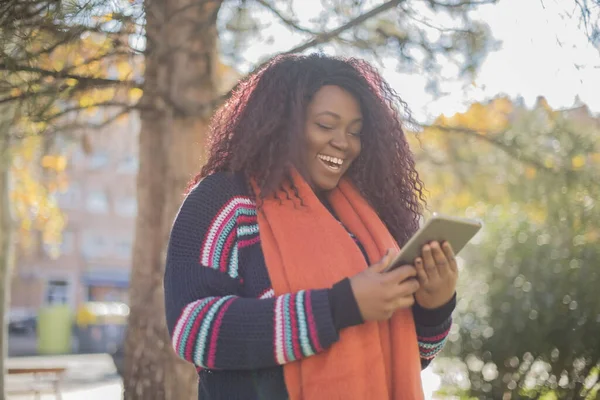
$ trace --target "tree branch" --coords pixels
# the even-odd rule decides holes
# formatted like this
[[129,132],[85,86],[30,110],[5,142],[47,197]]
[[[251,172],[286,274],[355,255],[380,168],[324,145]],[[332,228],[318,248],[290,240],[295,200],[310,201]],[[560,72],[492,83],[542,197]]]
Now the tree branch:
[[478,6],[496,3],[499,0],[481,0],[477,1],[471,0],[465,0],[458,2],[445,3],[433,0],[427,0],[427,2],[434,6],[451,9],[454,8],[460,8],[470,6]]
[[362,14],[337,28],[319,35],[313,39],[301,45],[291,49],[281,54],[286,54],[299,53],[313,47],[327,42],[348,30],[361,24],[371,18],[379,14],[395,7],[407,0],[393,0],[382,4],[363,14]]
[[[391,0],[376,7],[365,13],[330,31],[322,33],[316,37],[305,43],[281,53],[282,54],[288,54],[299,53],[317,45],[325,43],[335,38],[346,31],[361,24],[371,18],[379,14],[397,6],[407,0]],[[212,102],[211,107],[214,108],[227,99],[238,89],[240,83],[238,83],[226,94]],[[253,73],[264,67],[269,61],[266,61],[255,67],[251,73]]]
[[115,101],[107,101],[105,102],[97,103],[84,106],[79,106],[69,107],[62,110],[51,115],[45,116],[40,116],[40,121],[49,122],[53,121],[67,114],[97,107],[121,107],[125,109],[130,110],[138,106],[132,104]]
[[[436,129],[448,133],[459,133],[488,143],[502,150],[512,158],[533,166],[539,169],[551,172],[556,172],[555,170],[546,166],[542,163],[532,158],[523,157],[516,154],[514,152],[510,146],[495,139],[487,135],[483,135],[474,130],[466,128],[442,126],[443,125],[419,125],[423,128]],[[494,136],[503,134],[505,132],[499,132],[494,134]]]
[[[522,163],[527,164],[548,173],[556,173],[562,171],[554,168],[548,167],[532,157],[525,156],[515,153],[510,146],[488,135],[483,135],[474,130],[466,128],[442,126],[443,125],[420,125],[420,127],[425,128],[436,129],[448,133],[459,133],[488,143],[501,150],[510,157]],[[579,173],[579,171],[568,168],[561,170],[571,173]],[[594,179],[590,177],[590,182],[596,185],[600,186],[600,181]],[[494,136],[501,135],[505,132],[497,132]]]
[[[10,22],[15,22],[21,20],[27,20],[35,17],[39,18],[43,18],[41,15],[43,10],[49,6],[48,2],[34,2],[29,4],[25,2],[15,1],[16,2],[11,2],[6,6],[7,11],[4,11],[6,16],[10,16],[9,19]],[[28,9],[27,6],[35,6],[39,6],[39,8]],[[15,3],[14,6],[10,3]]]
[[400,7],[407,17],[413,20],[418,23],[419,23],[436,30],[441,33],[454,32],[459,32],[467,34],[472,34],[473,32],[469,30],[460,29],[452,28],[444,28],[440,26],[437,26],[426,20],[416,17],[414,11],[404,6]]
[[99,85],[126,85],[132,87],[140,87],[142,86],[133,81],[124,81],[112,79],[78,75],[54,70],[47,70],[42,68],[23,65],[17,65],[12,67],[4,63],[0,63],[0,70],[11,71],[30,72],[39,74],[43,76],[49,76],[61,79],[74,79],[86,84]]
[[17,101],[21,101],[29,99],[35,97],[54,96],[58,93],[68,90],[72,93],[89,90],[90,86],[87,84],[82,82],[78,82],[75,86],[69,86],[65,84],[58,86],[47,85],[44,90],[34,91],[25,90],[19,95],[5,97],[0,99],[0,105],[6,103]]
[[0,98],[0,105],[3,104],[22,100],[26,100],[29,98],[37,96],[46,96],[53,95],[69,87],[64,85],[61,87],[51,89],[53,90],[39,91],[33,91],[35,92],[27,91],[22,93],[18,95]]
[[131,105],[129,106],[124,108],[118,113],[99,124],[88,124],[91,128],[96,129],[100,129],[107,126],[111,124],[119,118],[127,114],[133,110],[137,108],[137,106],[135,105]]
[[[74,41],[80,40],[80,35],[89,30],[87,27],[71,27],[65,28],[55,25],[49,25],[53,29],[48,28],[46,29],[50,35],[56,38],[56,41],[49,46],[31,54],[24,48],[26,57],[22,61],[35,59],[44,54],[50,54],[59,47],[60,47]],[[44,29],[44,25],[35,25],[31,27],[40,30]]]
[[[119,118],[123,116],[136,109],[137,109],[137,105],[132,105],[123,108],[120,112],[109,118],[100,123],[95,124],[93,123],[73,123],[59,126],[55,126],[54,129],[48,129],[42,132],[43,136],[48,136],[55,135],[62,132],[72,132],[78,130],[89,128],[94,129],[100,129],[106,127],[114,122]],[[30,134],[20,134],[18,133],[12,136],[17,139],[22,139],[26,137],[31,136]],[[37,135],[38,133],[32,134]]]
[[270,4],[265,0],[256,0],[256,2],[264,7],[268,10],[273,14],[279,18],[279,20],[289,27],[293,28],[295,30],[317,36],[319,35],[319,32],[314,31],[310,29],[301,26],[296,22],[280,13],[274,6]]

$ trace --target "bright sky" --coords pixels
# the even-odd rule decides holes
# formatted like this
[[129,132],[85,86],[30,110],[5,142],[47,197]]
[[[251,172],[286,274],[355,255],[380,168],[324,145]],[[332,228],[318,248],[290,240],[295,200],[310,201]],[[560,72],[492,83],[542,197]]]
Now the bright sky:
[[[513,98],[521,95],[528,105],[532,105],[538,96],[545,96],[552,107],[561,108],[573,106],[577,95],[594,113],[600,113],[600,50],[593,47],[587,40],[582,28],[578,26],[578,20],[565,18],[563,13],[575,11],[575,0],[500,0],[498,4],[480,8],[476,15],[490,26],[494,37],[502,42],[500,49],[488,55],[476,78],[475,85],[469,85],[449,79],[443,82],[442,91],[449,94],[437,99],[425,92],[426,79],[421,75],[409,75],[397,73],[393,68],[384,68],[383,74],[401,96],[406,100],[416,116],[421,120],[444,113],[448,115],[465,110],[469,103],[488,99],[499,94],[505,94]],[[298,37],[294,37],[280,27],[273,25],[271,29],[276,39],[271,44],[250,44],[244,54],[247,59],[253,61],[264,55],[285,49],[302,40]],[[300,19],[309,18],[320,11],[320,0],[301,0]],[[447,69],[448,76],[452,76],[453,70]],[[380,5],[381,1],[369,1]]]
[[[478,76],[476,83],[481,88],[469,94],[470,99],[480,99],[493,96],[499,93],[506,93],[512,97],[522,95],[527,104],[531,105],[539,95],[543,95],[553,107],[566,107],[573,106],[576,95],[595,112],[600,112],[600,49],[593,48],[575,19],[567,20],[561,18],[561,13],[573,10],[575,1],[571,0],[501,0],[499,4],[487,7],[480,12],[482,19],[490,25],[493,35],[502,42],[502,49],[489,55]],[[453,107],[450,100],[445,99],[438,102],[441,109],[448,113]]]

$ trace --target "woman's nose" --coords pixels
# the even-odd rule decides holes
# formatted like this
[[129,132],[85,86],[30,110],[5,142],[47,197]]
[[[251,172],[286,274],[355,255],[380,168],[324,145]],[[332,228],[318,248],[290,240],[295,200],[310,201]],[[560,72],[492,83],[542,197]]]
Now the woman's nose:
[[349,144],[348,139],[348,137],[345,131],[340,129],[336,131],[334,136],[330,142],[332,146],[344,151],[348,149]]

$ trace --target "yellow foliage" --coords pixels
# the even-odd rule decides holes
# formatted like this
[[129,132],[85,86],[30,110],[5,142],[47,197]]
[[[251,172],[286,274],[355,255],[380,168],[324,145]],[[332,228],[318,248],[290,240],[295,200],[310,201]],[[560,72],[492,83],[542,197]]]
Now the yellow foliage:
[[525,206],[525,211],[527,215],[532,222],[536,224],[541,224],[546,221],[547,215],[547,210],[544,208],[533,204],[529,204]]
[[101,22],[108,22],[112,20],[113,18],[113,13],[110,13],[103,15],[100,19]]
[[132,66],[127,61],[123,61],[118,63],[116,67],[118,72],[118,75],[120,79],[124,79],[128,77],[132,74],[133,70]]
[[[95,106],[91,107],[87,106],[90,107],[85,110],[84,111],[85,114],[91,117],[97,114],[99,111],[98,107]],[[94,104],[96,103],[91,103]]]
[[525,176],[529,179],[534,179],[537,173],[536,169],[532,167],[526,167],[525,170]]
[[59,155],[47,155],[42,158],[42,165],[44,168],[51,169],[57,172],[61,172],[65,170],[67,163],[66,157]]
[[143,93],[143,90],[139,88],[131,88],[128,93],[129,97],[130,100],[135,101],[139,100],[141,97]]
[[574,157],[573,157],[571,161],[572,163],[572,167],[575,169],[580,169],[584,166],[585,166],[586,161],[584,156],[582,155],[578,155]]
[[13,157],[16,159],[21,158],[27,162],[31,162],[41,150],[42,140],[41,136],[35,136],[26,136],[16,148],[17,152]]
[[460,191],[455,197],[454,201],[456,206],[460,209],[465,209],[474,202],[470,193],[466,191]]
[[[11,190],[10,197],[16,217],[19,222],[17,233],[19,234],[19,242],[26,246],[32,242],[31,231],[36,230],[41,232],[44,242],[51,244],[60,243],[61,233],[65,225],[65,221],[61,211],[52,195],[51,191],[65,185],[66,179],[63,172],[66,166],[66,157],[59,155],[49,155],[41,157],[44,141],[40,135],[29,135],[13,145],[11,149],[12,161],[11,172],[13,184]],[[30,132],[40,128],[40,124],[33,124],[21,121],[23,131]],[[44,174],[45,183],[41,180],[42,174],[42,168],[52,172],[59,179],[52,181],[52,174]]]
[[[509,99],[499,98],[487,104],[474,103],[465,112],[450,116],[440,115],[430,127],[424,128],[417,138],[408,137],[418,163],[417,168],[428,192],[427,200],[429,210],[456,215],[483,216],[490,214],[494,219],[519,220],[527,219],[533,225],[546,226],[557,217],[557,210],[574,205],[573,201],[577,200],[575,207],[581,208],[581,203],[589,210],[596,201],[593,194],[580,194],[565,186],[560,177],[555,181],[553,171],[577,170],[577,176],[586,177],[600,170],[600,153],[595,145],[589,146],[588,140],[598,135],[597,125],[581,124],[581,129],[573,128],[571,117],[563,112],[552,110],[542,98],[534,110],[529,110],[511,103]],[[591,230],[583,215],[573,216],[571,229],[582,232],[582,236],[588,243],[599,242],[600,230]],[[565,134],[571,132],[584,138],[581,142]],[[508,146],[497,146],[491,142],[497,140]],[[565,158],[565,150],[575,152]],[[543,166],[536,167],[537,162]]]
[[585,240],[589,243],[594,243],[600,240],[600,231],[598,230],[593,230],[586,232],[584,236],[585,236]]
[[17,121],[15,129],[22,133],[26,137],[24,140],[26,149],[33,150],[39,149],[39,145],[37,141],[42,139],[40,137],[36,137],[46,129],[48,125],[45,121],[36,122],[32,122],[23,118],[21,120]]
[[119,115],[115,121],[116,122],[120,124],[126,124],[129,119],[129,115],[127,114],[121,114],[123,115]]
[[102,89],[93,89],[82,94],[79,98],[79,106],[86,108],[92,107],[98,104],[107,102],[113,99],[115,95],[115,88],[104,88]]
[[52,68],[55,70],[59,71],[61,70],[65,67],[65,63],[64,59],[58,58],[54,58],[52,62]]
[[493,100],[489,105],[484,105],[480,103],[473,103],[465,113],[458,113],[449,118],[442,117],[435,123],[444,126],[466,128],[477,132],[484,135],[488,133],[497,133],[506,129],[509,123],[509,116],[513,109],[512,103],[508,99],[502,98]]

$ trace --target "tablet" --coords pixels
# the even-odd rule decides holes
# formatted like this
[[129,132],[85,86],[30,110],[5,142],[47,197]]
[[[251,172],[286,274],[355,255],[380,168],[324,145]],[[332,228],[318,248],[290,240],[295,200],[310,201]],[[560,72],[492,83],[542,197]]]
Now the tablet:
[[450,243],[455,254],[458,254],[483,226],[483,223],[479,220],[435,214],[413,235],[400,251],[396,258],[391,262],[389,267],[383,272],[388,272],[399,266],[407,264],[414,264],[414,260],[421,255],[422,247],[429,242],[436,241],[442,242],[446,241]]

